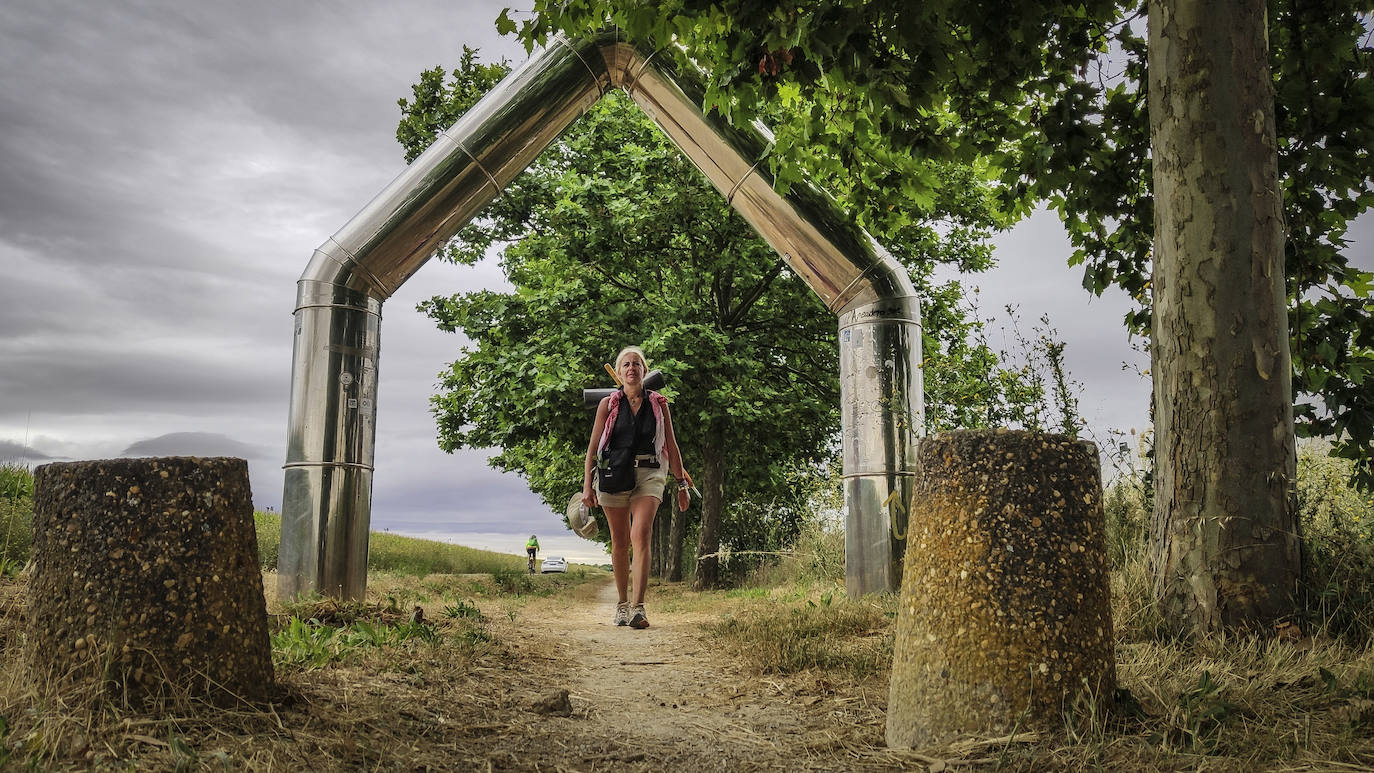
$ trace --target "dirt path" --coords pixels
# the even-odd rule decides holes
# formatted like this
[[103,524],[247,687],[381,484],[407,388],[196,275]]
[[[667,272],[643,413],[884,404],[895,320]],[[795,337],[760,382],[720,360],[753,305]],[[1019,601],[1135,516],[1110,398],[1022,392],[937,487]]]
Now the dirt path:
[[647,606],[652,627],[641,631],[611,624],[616,595],[612,582],[585,587],[572,597],[532,604],[519,615],[517,627],[527,653],[542,652],[540,672],[545,695],[567,688],[571,696],[572,716],[562,721],[551,717],[535,730],[570,753],[559,766],[573,770],[602,769],[602,763],[642,770],[909,770],[914,760],[897,756],[881,747],[881,712],[865,704],[867,696],[847,694],[817,677],[785,680],[752,678],[712,646],[701,627],[712,615],[676,609],[671,603]]
[[[646,745],[681,744],[690,738],[706,749],[719,746],[722,735],[735,735],[734,704],[743,695],[737,670],[713,657],[699,634],[702,616],[651,610],[651,627],[642,631],[612,624],[609,618],[617,597],[613,583],[605,584],[594,599],[571,609],[566,617],[546,621],[567,637],[562,648],[573,665],[568,674],[570,692],[589,718],[612,733],[614,728],[633,728]],[[735,740],[746,744],[759,741],[741,733]]]
[[[675,587],[653,587],[648,608],[651,627],[642,631],[611,624],[615,595],[611,580],[580,585],[556,596],[505,596],[484,600],[481,623],[469,630],[445,618],[447,600],[424,600],[423,616],[443,632],[432,644],[417,639],[385,647],[363,648],[328,667],[279,669],[280,700],[268,711],[179,708],[175,718],[125,715],[117,722],[93,724],[93,737],[63,713],[44,720],[38,729],[57,739],[53,770],[102,769],[172,770],[193,758],[235,760],[249,770],[520,771],[881,771],[926,769],[919,756],[887,750],[882,744],[884,685],[850,682],[821,673],[760,677],[737,661],[702,625],[722,615],[729,600],[708,603]],[[0,671],[19,674],[20,584],[0,582]],[[23,683],[14,681],[6,706],[32,705]],[[26,724],[10,737],[27,737],[36,725]],[[564,704],[551,707],[549,698],[567,691]],[[0,769],[6,748],[0,733]],[[376,592],[405,596],[398,588]]]

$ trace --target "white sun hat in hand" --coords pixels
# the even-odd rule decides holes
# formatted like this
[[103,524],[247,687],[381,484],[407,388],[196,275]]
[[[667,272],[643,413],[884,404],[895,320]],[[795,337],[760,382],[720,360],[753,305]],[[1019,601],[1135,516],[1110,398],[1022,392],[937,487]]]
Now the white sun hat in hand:
[[582,495],[580,492],[573,495],[569,502],[566,512],[568,522],[575,533],[584,538],[589,539],[596,537],[599,531],[599,524],[590,512],[589,508],[582,502]]

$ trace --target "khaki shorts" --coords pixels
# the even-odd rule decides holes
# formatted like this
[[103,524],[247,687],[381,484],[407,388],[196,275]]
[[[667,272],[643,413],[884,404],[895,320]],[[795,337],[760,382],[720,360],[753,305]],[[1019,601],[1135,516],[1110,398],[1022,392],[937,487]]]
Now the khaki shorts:
[[634,489],[630,491],[614,493],[602,493],[598,488],[597,497],[601,507],[629,508],[631,499],[646,496],[656,498],[661,503],[667,479],[667,470],[665,464],[657,468],[641,467],[635,468],[635,476],[636,484]]

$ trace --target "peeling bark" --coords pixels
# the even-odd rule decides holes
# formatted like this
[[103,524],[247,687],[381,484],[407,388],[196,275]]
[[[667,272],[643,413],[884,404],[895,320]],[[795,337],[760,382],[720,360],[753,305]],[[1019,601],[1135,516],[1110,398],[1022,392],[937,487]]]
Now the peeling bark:
[[1155,206],[1152,342],[1156,466],[1152,554],[1156,596],[1177,629],[1201,635],[1224,630],[1268,630],[1293,614],[1300,561],[1296,535],[1295,462],[1287,322],[1284,301],[1282,200],[1278,185],[1273,92],[1268,69],[1265,6],[1263,0],[1150,0],[1149,87]]

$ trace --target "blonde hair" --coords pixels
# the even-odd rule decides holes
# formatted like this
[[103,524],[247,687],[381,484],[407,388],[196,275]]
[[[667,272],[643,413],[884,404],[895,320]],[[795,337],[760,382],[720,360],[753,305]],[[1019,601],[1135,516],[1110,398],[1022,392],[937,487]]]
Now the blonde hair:
[[628,354],[632,353],[637,354],[643,363],[646,373],[649,367],[647,358],[642,349],[637,346],[632,345],[624,347],[617,355],[615,361],[615,370],[618,372],[624,358]]

